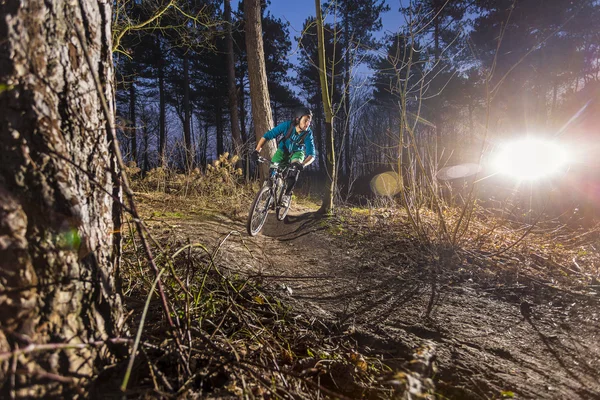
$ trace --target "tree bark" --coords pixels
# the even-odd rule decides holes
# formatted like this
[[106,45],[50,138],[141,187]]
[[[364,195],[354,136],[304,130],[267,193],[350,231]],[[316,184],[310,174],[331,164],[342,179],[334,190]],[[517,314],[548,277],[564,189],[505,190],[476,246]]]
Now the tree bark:
[[204,123],[203,128],[204,138],[203,143],[202,154],[203,160],[203,164],[207,164],[208,162],[208,147],[209,129],[209,125],[208,123]]
[[245,93],[244,74],[240,78],[240,94],[239,92],[240,98],[239,106],[240,114],[239,112],[240,120],[240,125],[241,135],[243,143],[246,143],[248,140],[246,133],[246,108]]
[[191,140],[191,136],[190,117],[191,113],[190,100],[190,92],[189,69],[189,57],[186,51],[183,57],[184,86],[183,113],[184,147],[185,145],[185,166],[186,170],[191,170],[193,159],[193,150]]
[[145,174],[149,169],[149,133],[147,123],[146,121],[143,126],[143,144],[144,148],[143,161],[143,165],[142,169],[144,173]]
[[324,108],[326,137],[325,145],[326,153],[326,169],[327,175],[326,186],[322,204],[320,211],[325,214],[331,214],[334,209],[334,201],[335,188],[337,180],[333,125],[333,114],[331,104],[331,100],[328,89],[327,78],[324,38],[324,28],[320,0],[315,0],[317,33],[318,39],[319,72],[322,98]]
[[136,92],[134,71],[132,67],[131,72],[131,79],[132,79],[129,90],[130,94],[129,99],[129,134],[131,138],[131,160],[137,163],[138,159],[137,150],[137,144],[136,113]]
[[[79,344],[120,336],[123,320],[121,303],[116,284],[120,260],[121,242],[121,191],[115,157],[112,151],[114,106],[111,25],[111,2],[107,0],[82,0],[78,2],[30,0],[8,0],[0,3],[0,96],[0,311],[0,352],[10,352],[19,347],[46,343]],[[21,354],[7,361],[0,361],[0,397],[6,398],[8,393],[15,397],[43,396],[68,397],[69,388],[79,387],[93,374],[95,364],[107,355],[106,348],[86,347]],[[97,89],[83,51],[88,53],[102,88],[102,94]],[[41,377],[45,372],[62,376],[73,385]],[[20,372],[12,384],[9,365],[13,361]],[[103,96],[109,109],[103,113]],[[81,32],[82,44],[75,32]]]
[[[225,152],[224,145],[224,138],[223,109],[220,97],[217,97],[214,104],[215,110],[216,134],[216,141],[217,159]],[[215,89],[219,89],[216,86]]]
[[320,110],[320,105],[316,104],[312,106],[315,111],[315,119],[314,130],[316,138],[316,144],[318,151],[319,156],[318,157],[318,166],[319,170],[323,170],[326,164],[325,159],[326,152],[324,151],[322,125],[322,114]]
[[163,167],[166,166],[166,99],[164,77],[165,59],[160,48],[160,38],[157,39],[159,48],[159,56],[160,58],[158,64],[159,92],[159,155],[159,166]]
[[350,100],[351,102],[350,93],[350,57],[349,52],[350,48],[349,19],[349,14],[348,10],[349,4],[348,2],[345,3],[344,26],[344,41],[346,46],[345,50],[344,67],[344,79],[343,83],[344,87],[344,131],[343,129],[345,140],[345,172],[348,177],[350,177],[351,161],[351,153],[350,148],[351,144],[350,129]]
[[[239,95],[240,126],[242,138],[242,143],[247,147],[248,140],[246,132],[246,113],[245,90],[244,75],[243,70],[239,81],[239,86],[240,90]],[[246,182],[250,182],[250,157],[245,157],[244,164],[245,172],[244,174]]]
[[[227,57],[228,79],[228,87],[229,103],[231,130],[234,149],[233,150],[234,154],[240,155],[242,151],[242,144],[240,131],[239,114],[237,97],[237,93],[235,73],[235,58],[232,33],[231,4],[231,0],[225,0],[224,9],[224,15],[227,26]],[[238,167],[241,167],[241,157],[238,162]]]
[[[248,57],[248,71],[250,86],[250,93],[255,133],[255,137],[257,141],[269,130],[273,128],[273,122],[270,104],[270,98],[268,90],[262,35],[261,8],[261,0],[244,0],[244,6],[246,33],[246,45]],[[264,147],[267,157],[271,158],[275,151],[275,144],[273,139],[266,143]],[[268,165],[262,168],[262,174],[266,174]]]

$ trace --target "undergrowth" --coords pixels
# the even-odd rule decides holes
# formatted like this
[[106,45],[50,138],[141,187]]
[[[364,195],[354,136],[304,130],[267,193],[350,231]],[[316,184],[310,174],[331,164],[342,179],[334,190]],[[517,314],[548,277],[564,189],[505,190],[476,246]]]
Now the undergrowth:
[[[270,288],[256,280],[229,273],[227,267],[216,262],[222,243],[213,250],[199,244],[190,244],[175,250],[170,254],[158,252],[157,260],[165,269],[162,279],[169,301],[169,311],[176,327],[169,331],[158,299],[150,301],[145,322],[142,315],[154,278],[144,266],[144,257],[134,239],[130,238],[125,249],[125,261],[122,273],[131,330],[137,330],[143,323],[141,342],[127,385],[127,393],[139,395],[189,398],[234,396],[241,397],[310,399],[324,396],[339,398],[392,398],[403,393],[415,378],[408,371],[395,375],[380,359],[362,355],[353,340],[316,318],[295,312]],[[174,244],[163,243],[166,248]]]
[[[113,382],[113,387],[103,387],[103,395],[155,398],[190,398],[223,397],[316,399],[321,397],[338,398],[402,398],[407,392],[432,397],[433,384],[420,369],[427,361],[419,362],[422,352],[416,351],[414,360],[407,360],[406,368],[400,371],[389,368],[381,357],[362,354],[352,336],[316,317],[293,310],[275,288],[267,286],[258,278],[250,278],[231,272],[240,266],[226,265],[219,255],[228,240],[245,240],[230,234],[216,247],[209,248],[201,242],[184,244],[174,234],[158,240],[151,237],[153,259],[161,272],[158,278],[148,266],[148,258],[133,224],[129,223],[124,248],[121,276],[130,332],[139,334],[139,342],[125,359],[104,373],[99,382]],[[138,196],[153,198],[152,190],[158,189],[171,193],[157,200],[151,218],[163,216],[173,219],[187,218],[199,210],[234,215],[244,212],[257,186],[244,184],[233,166],[236,160],[225,155],[204,173],[196,172],[182,176],[172,175],[168,180],[157,170],[134,182]],[[161,297],[156,284],[160,279],[165,301]]]

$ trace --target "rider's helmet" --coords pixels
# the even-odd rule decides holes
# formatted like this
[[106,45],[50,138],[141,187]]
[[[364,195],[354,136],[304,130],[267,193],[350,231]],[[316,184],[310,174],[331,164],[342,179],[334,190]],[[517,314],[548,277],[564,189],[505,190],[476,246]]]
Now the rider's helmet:
[[310,116],[312,118],[313,115],[311,110],[307,107],[297,107],[294,111],[293,116],[293,120],[295,124],[298,124],[301,118],[306,115]]

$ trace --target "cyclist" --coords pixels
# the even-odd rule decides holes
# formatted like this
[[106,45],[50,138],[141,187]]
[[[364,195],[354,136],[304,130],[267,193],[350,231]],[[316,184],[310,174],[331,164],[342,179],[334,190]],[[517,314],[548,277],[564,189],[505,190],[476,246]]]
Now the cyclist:
[[298,179],[299,173],[303,168],[311,164],[315,158],[315,153],[313,133],[310,127],[312,119],[312,111],[306,107],[300,107],[294,110],[292,121],[285,121],[264,134],[258,142],[252,157],[257,158],[265,142],[273,139],[280,138],[277,150],[271,160],[271,173],[273,174],[280,163],[290,164],[290,168],[288,172],[287,185],[286,191],[282,197],[282,202],[284,207],[288,206],[290,201],[293,189]]

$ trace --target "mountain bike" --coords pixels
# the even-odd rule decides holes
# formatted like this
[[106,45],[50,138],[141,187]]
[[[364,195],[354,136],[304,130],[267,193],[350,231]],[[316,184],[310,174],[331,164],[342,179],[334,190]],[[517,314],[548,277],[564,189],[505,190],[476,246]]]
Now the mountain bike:
[[[256,236],[262,229],[267,219],[269,210],[275,210],[277,219],[282,222],[288,213],[291,202],[291,198],[286,207],[282,203],[282,198],[287,188],[287,176],[290,166],[282,163],[277,168],[264,182],[262,187],[256,195],[254,200],[250,208],[246,225],[249,236]],[[269,162],[268,159],[259,156],[257,160],[260,163]]]

